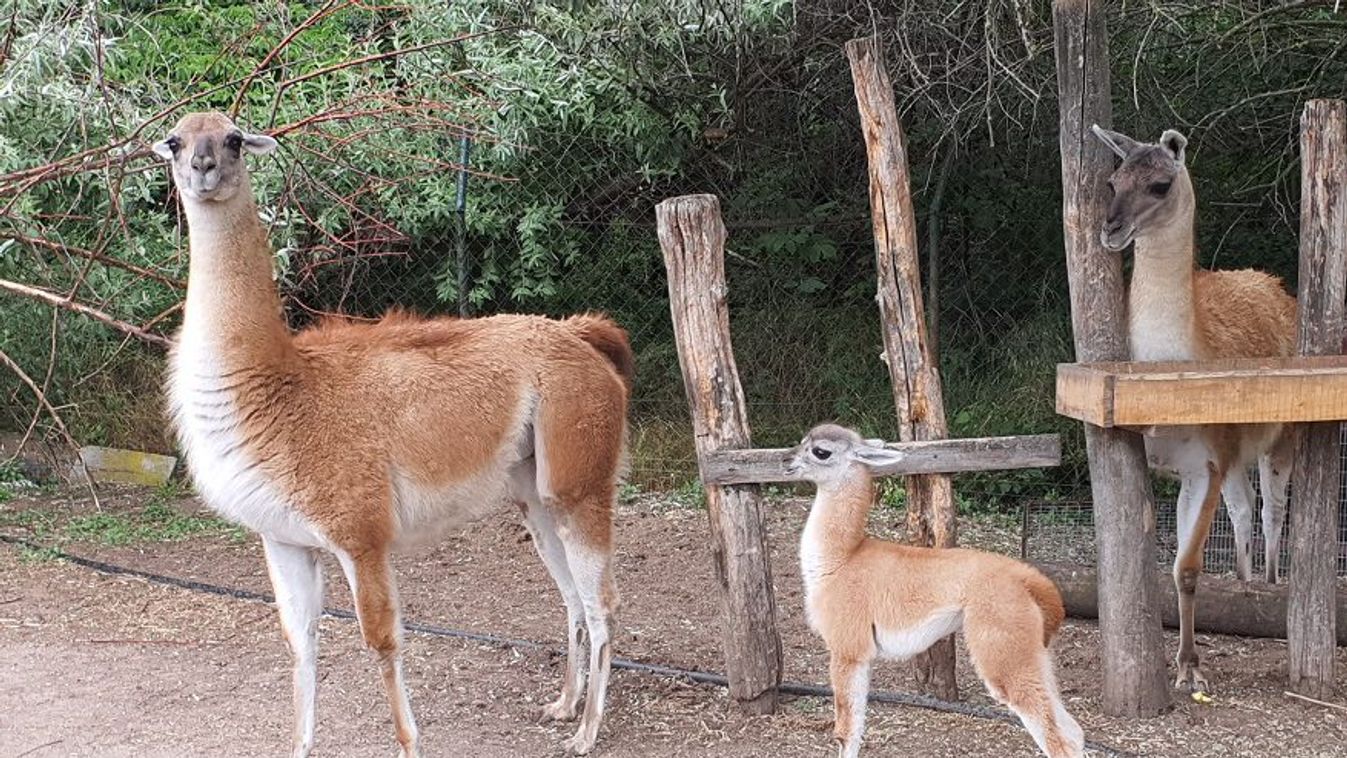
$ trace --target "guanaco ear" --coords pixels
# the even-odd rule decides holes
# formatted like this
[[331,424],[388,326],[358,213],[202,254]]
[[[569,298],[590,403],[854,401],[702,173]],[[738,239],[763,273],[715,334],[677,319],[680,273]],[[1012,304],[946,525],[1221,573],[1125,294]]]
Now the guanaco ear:
[[1130,152],[1136,148],[1139,143],[1131,138],[1121,133],[1104,129],[1096,124],[1091,124],[1091,132],[1109,147],[1118,157],[1126,159]]
[[245,132],[243,136],[242,148],[247,152],[254,155],[265,155],[270,153],[276,149],[278,145],[278,141],[269,136],[257,134],[250,134]]
[[[867,440],[852,451],[855,459],[869,467],[878,467],[898,463],[906,457],[904,453],[883,447],[883,442],[879,440]],[[870,444],[876,441],[880,444]]]
[[172,148],[170,147],[168,138],[154,143],[151,148],[154,153],[166,161],[172,162],[174,155]]
[[1185,163],[1185,149],[1187,142],[1186,137],[1176,130],[1170,129],[1163,132],[1159,143],[1174,160],[1181,164]]

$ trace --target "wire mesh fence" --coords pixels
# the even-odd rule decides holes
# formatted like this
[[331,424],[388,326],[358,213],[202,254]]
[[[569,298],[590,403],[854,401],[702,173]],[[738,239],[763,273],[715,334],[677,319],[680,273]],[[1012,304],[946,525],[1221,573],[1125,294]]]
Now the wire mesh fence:
[[[1056,469],[961,475],[955,485],[964,512],[1018,518],[1029,558],[1091,561],[1094,543],[1081,426],[1053,413],[1054,365],[1072,358],[1067,286],[1061,251],[1059,170],[1053,129],[1051,21],[1047,6],[996,5],[945,28],[967,5],[811,5],[784,27],[716,17],[677,26],[665,12],[700,14],[705,8],[632,5],[612,20],[603,3],[478,25],[471,9],[414,2],[397,11],[338,1],[301,18],[287,6],[230,3],[142,13],[81,6],[56,19],[23,4],[0,55],[0,273],[3,347],[84,441],[169,451],[159,392],[163,352],[125,337],[136,330],[166,337],[178,318],[189,255],[174,191],[149,148],[184,110],[235,109],[242,124],[277,135],[283,145],[275,158],[252,163],[263,216],[269,224],[287,320],[299,329],[330,313],[372,320],[394,306],[429,315],[606,311],[629,331],[639,366],[632,406],[632,483],[661,491],[692,486],[697,472],[652,209],[665,197],[705,191],[720,196],[728,230],[727,271],[733,339],[756,445],[789,445],[816,422],[835,420],[877,436],[896,437],[893,398],[881,352],[864,149],[840,41],[878,29],[889,48],[908,137],[929,325],[938,355],[951,436],[1061,433],[1064,462]],[[1309,83],[1340,88],[1347,79],[1309,54],[1321,46],[1340,53],[1340,19],[1321,18],[1302,28],[1294,64],[1255,67],[1240,83],[1293,98],[1248,96],[1261,115],[1242,120],[1216,101],[1192,143],[1234,165],[1257,158],[1258,171],[1231,170],[1203,156],[1201,191],[1242,201],[1204,204],[1198,237],[1222,241],[1200,264],[1294,272],[1293,135],[1282,134]],[[1118,39],[1145,42],[1155,33],[1189,37],[1208,28],[1201,4],[1185,3],[1159,27],[1139,10],[1118,17]],[[6,373],[0,380],[6,429],[50,431],[27,387]],[[1228,566],[1229,521],[1218,517],[1208,567]],[[1171,112],[1134,91],[1131,123],[1151,130],[1140,112]],[[1016,74],[994,77],[982,57],[995,48]],[[1172,540],[1172,506],[1160,506],[1157,534]],[[1155,62],[1176,83],[1190,57]],[[644,9],[655,19],[635,34],[626,25]],[[1144,59],[1127,55],[1115,62],[1123,75]],[[1208,89],[1196,73],[1185,88]]]
[[[1027,501],[1021,507],[1021,557],[1035,561],[1072,563],[1093,565],[1097,559],[1092,504],[1086,499],[1069,502]],[[1209,573],[1234,574],[1236,562],[1236,545],[1233,526],[1224,502],[1214,518],[1204,555],[1204,570]],[[1172,484],[1163,487],[1168,496],[1158,496],[1155,510],[1158,563],[1167,566],[1173,563],[1178,549],[1177,536],[1176,506]],[[1336,569],[1338,576],[1347,576],[1347,424],[1341,427],[1341,454],[1344,473],[1339,489],[1339,519]],[[1266,565],[1265,550],[1265,534],[1261,520],[1262,496],[1258,484],[1258,472],[1254,469],[1251,473],[1256,499],[1254,504],[1251,549],[1253,577],[1262,576]],[[1279,556],[1279,575],[1286,578],[1290,567],[1289,512],[1296,507],[1292,491],[1288,509],[1288,519],[1282,523]]]

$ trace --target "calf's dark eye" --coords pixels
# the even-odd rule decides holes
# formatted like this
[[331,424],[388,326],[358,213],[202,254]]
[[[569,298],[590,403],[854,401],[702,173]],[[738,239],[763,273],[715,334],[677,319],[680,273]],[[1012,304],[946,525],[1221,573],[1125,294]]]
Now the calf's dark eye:
[[165,141],[172,152],[176,154],[181,148],[181,140],[176,136],[169,136]]
[[227,148],[237,153],[241,150],[242,142],[242,136],[238,134],[234,133],[226,136],[224,143]]
[[1148,190],[1151,195],[1158,197],[1164,197],[1170,191],[1172,184],[1171,182],[1158,182],[1149,185]]
[[820,460],[827,460],[832,455],[831,451],[817,447],[813,447],[811,451],[813,456]]

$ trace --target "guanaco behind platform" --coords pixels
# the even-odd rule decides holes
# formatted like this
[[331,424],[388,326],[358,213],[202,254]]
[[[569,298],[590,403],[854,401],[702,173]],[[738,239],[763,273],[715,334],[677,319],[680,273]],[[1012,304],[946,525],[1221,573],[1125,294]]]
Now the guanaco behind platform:
[[1084,738],[1080,726],[1061,704],[1048,645],[1065,618],[1060,594],[1052,582],[1030,566],[1007,557],[968,549],[936,549],[906,546],[867,537],[864,531],[874,495],[871,467],[895,463],[903,454],[838,425],[815,426],[792,452],[786,467],[817,485],[817,492],[799,544],[809,626],[822,637],[829,651],[831,681],[835,694],[835,734],[840,758],[856,758],[862,739],[871,665],[875,658],[908,659],[961,627],[974,667],[992,695],[1017,714],[1041,750],[1052,758],[1083,756]]
[[[1134,263],[1128,294],[1129,355],[1133,361],[1184,361],[1293,355],[1295,349],[1297,304],[1278,278],[1257,270],[1206,271],[1195,267],[1195,224],[1196,198],[1186,163],[1186,137],[1174,130],[1165,130],[1156,143],[1145,143],[1095,125],[1091,131],[1123,160],[1107,182],[1112,195],[1100,237],[1102,246],[1114,252],[1133,247]],[[1180,615],[1180,643],[1176,658],[1176,686],[1196,691],[1209,689],[1194,641],[1197,582],[1203,570],[1204,551],[1220,498],[1224,499],[1234,532],[1236,573],[1243,581],[1251,580],[1254,494],[1247,470],[1257,461],[1263,499],[1262,514],[1266,581],[1276,583],[1296,437],[1291,426],[1276,424],[1154,426],[1143,430],[1149,465],[1177,475],[1182,483],[1176,505],[1178,546],[1173,569]]]

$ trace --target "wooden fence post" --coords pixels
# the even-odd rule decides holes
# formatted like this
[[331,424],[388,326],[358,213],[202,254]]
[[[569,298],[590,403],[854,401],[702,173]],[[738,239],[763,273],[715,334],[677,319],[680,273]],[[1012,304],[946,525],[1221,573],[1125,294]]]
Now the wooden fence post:
[[[1103,0],[1056,0],[1053,4],[1057,63],[1065,244],[1077,361],[1123,360],[1127,358],[1121,256],[1103,249],[1098,237],[1106,209],[1105,182],[1112,170],[1112,153],[1089,133],[1090,123],[1111,124],[1108,43]],[[1132,717],[1153,716],[1166,709],[1170,702],[1158,604],[1156,571],[1154,506],[1141,438],[1131,432],[1085,425],[1098,549],[1099,613],[1103,652],[1103,708],[1107,715]]]
[[[731,345],[724,266],[725,229],[715,195],[691,195],[665,200],[657,205],[657,229],[667,269],[670,307],[684,383],[692,414],[696,448],[703,475],[709,455],[718,451],[751,447],[745,402]],[[781,679],[782,657],[766,536],[762,518],[758,484],[721,485],[705,484],[716,578],[719,584],[727,673],[731,697],[747,712],[773,713]]]
[[[844,47],[850,63],[869,165],[869,186],[878,278],[878,295],[885,351],[899,422],[901,441],[941,440],[948,435],[938,367],[930,348],[924,316],[916,234],[903,132],[897,115],[893,91],[877,37],[848,40]],[[915,543],[945,548],[956,545],[954,501],[948,474],[907,476],[908,532]],[[954,642],[952,634],[912,660],[918,686],[929,694],[949,700],[958,699]]]
[[[1291,564],[1287,624],[1290,687],[1297,692],[1319,699],[1333,696],[1336,634],[1335,603],[1339,489],[1342,475],[1339,446],[1340,422],[1306,423],[1295,458],[1290,519]],[[1298,308],[1299,317],[1298,348],[1301,355],[1338,354],[1342,348],[1345,300],[1347,296],[1347,103],[1341,100],[1310,100],[1302,113],[1300,138],[1302,187]]]

